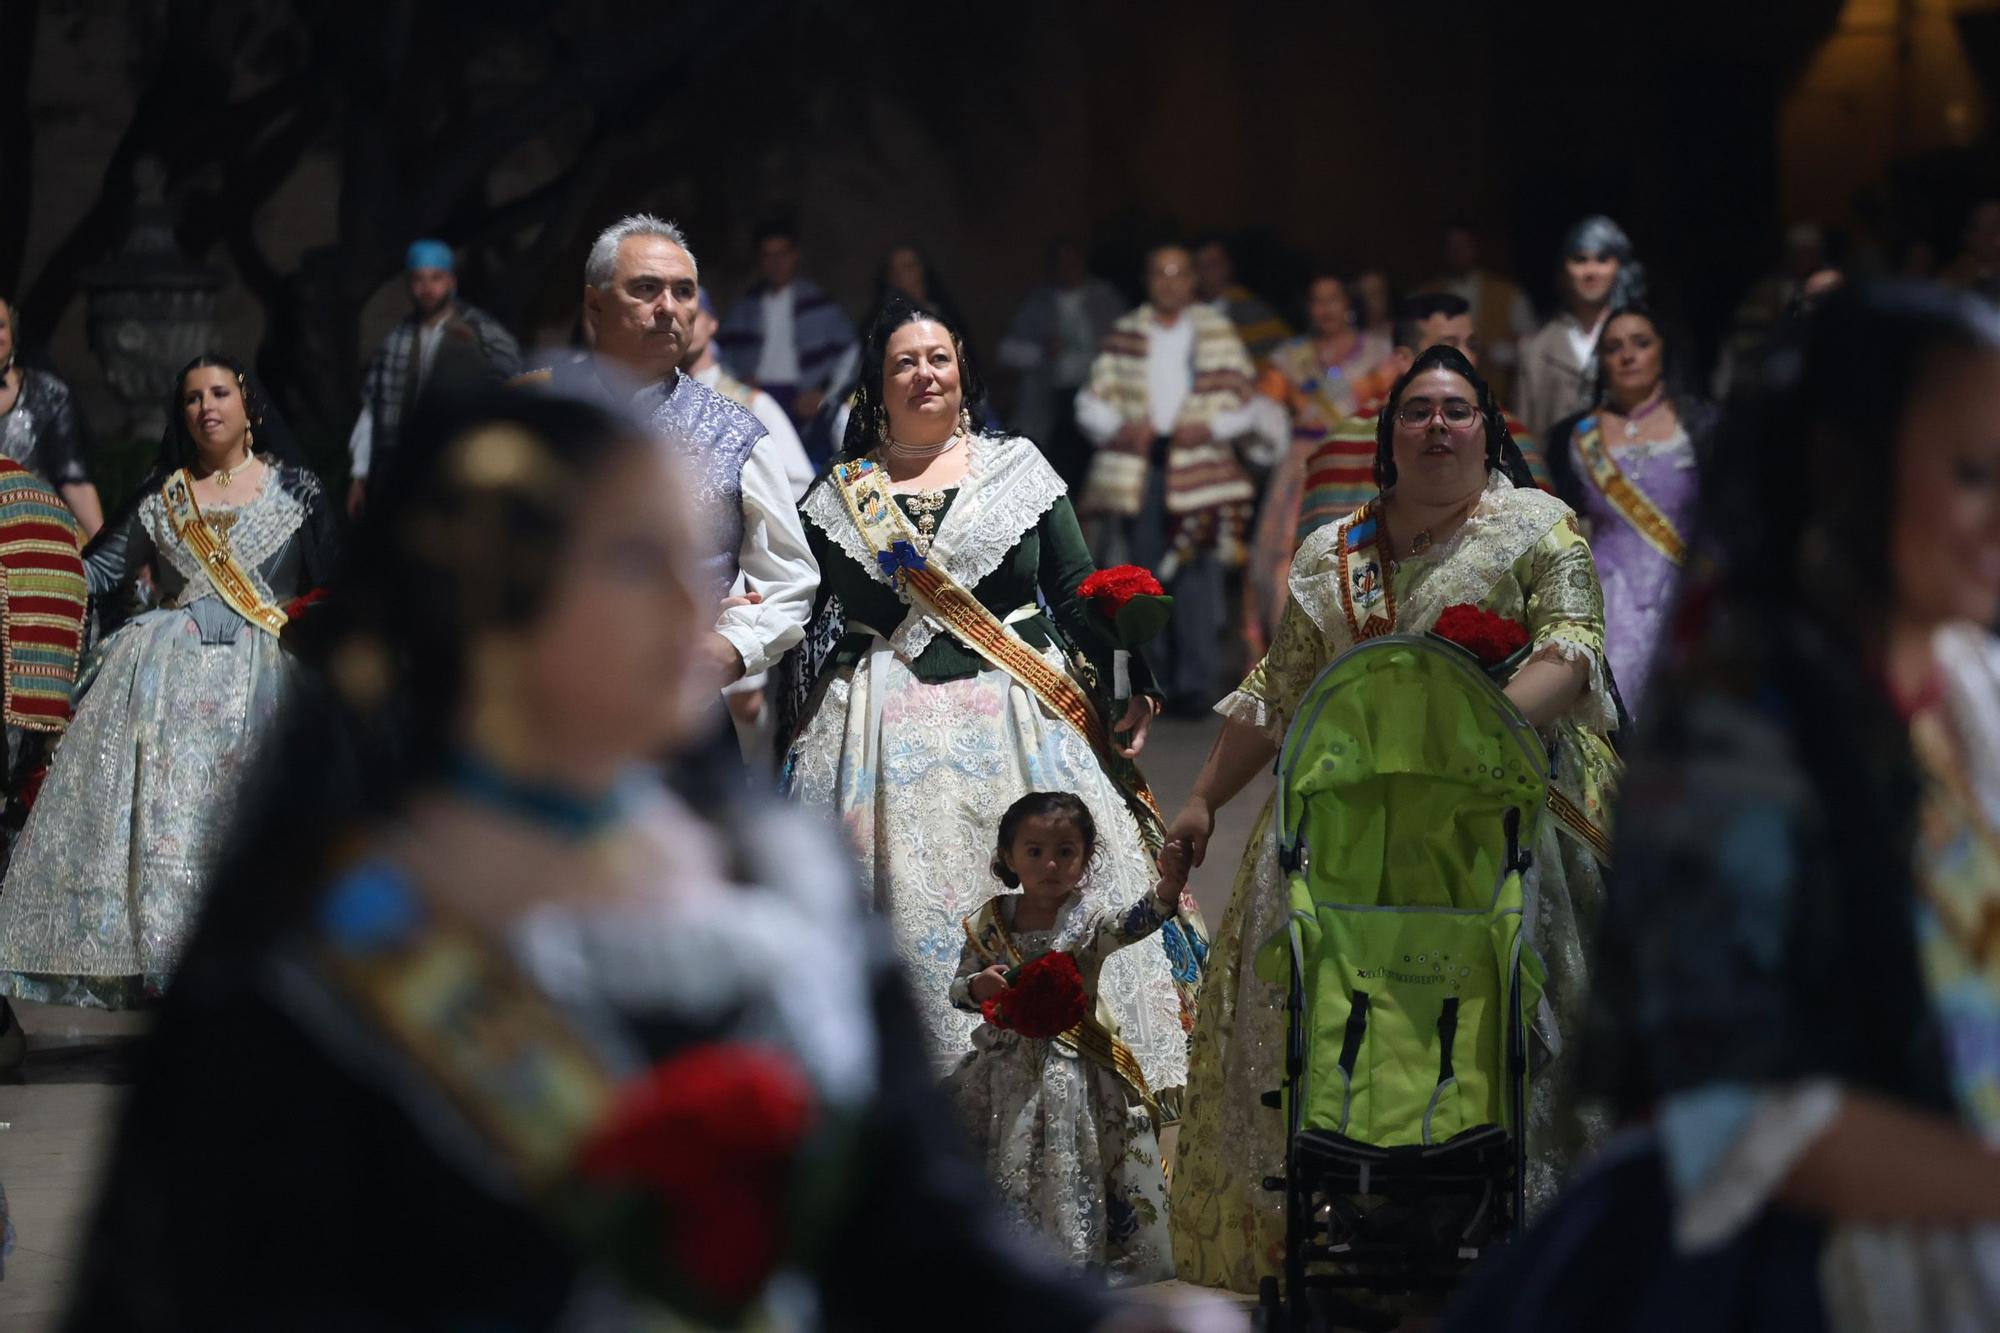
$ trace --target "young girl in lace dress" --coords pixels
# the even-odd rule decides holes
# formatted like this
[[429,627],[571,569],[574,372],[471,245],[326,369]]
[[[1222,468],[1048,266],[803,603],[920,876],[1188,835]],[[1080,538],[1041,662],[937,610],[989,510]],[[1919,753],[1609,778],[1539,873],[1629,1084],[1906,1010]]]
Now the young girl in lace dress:
[[1097,845],[1094,821],[1082,800],[1068,792],[1032,792],[1012,804],[1001,820],[991,868],[1012,892],[996,897],[964,922],[967,938],[949,995],[954,1005],[974,1012],[1020,983],[1020,967],[1047,954],[1069,954],[1082,981],[1083,1018],[1059,1036],[1043,1039],[988,1021],[974,1029],[973,1049],[947,1079],[991,1178],[1018,1225],[1046,1237],[1072,1265],[1101,1271],[1116,1284],[1152,1282],[1173,1276],[1163,1167],[1155,1129],[1156,1103],[1098,990],[1098,976],[1108,956],[1151,935],[1174,913],[1187,878],[1187,851],[1177,842],[1161,853],[1157,885],[1135,901],[1113,907],[1086,907],[1080,887]]

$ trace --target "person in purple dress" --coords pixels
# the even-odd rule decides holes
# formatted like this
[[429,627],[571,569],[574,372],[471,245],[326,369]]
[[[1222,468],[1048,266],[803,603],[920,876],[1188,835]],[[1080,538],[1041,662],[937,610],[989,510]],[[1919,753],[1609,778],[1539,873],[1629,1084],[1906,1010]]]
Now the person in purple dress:
[[1698,457],[1718,415],[1713,405],[1676,389],[1674,346],[1655,314],[1641,303],[1618,306],[1606,319],[1596,351],[1598,370],[1595,406],[1556,423],[1544,445],[1554,489],[1581,517],[1597,564],[1605,600],[1606,654],[1627,711],[1638,714],[1661,629],[1669,612],[1686,554],[1687,529],[1699,491]]

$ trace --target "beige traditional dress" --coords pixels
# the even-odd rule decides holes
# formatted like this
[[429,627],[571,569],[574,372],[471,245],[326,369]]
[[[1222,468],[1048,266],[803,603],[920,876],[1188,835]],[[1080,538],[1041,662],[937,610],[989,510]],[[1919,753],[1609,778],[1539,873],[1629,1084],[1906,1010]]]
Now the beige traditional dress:
[[[1609,799],[1618,768],[1607,738],[1617,720],[1604,669],[1602,593],[1589,549],[1569,508],[1545,492],[1517,489],[1496,473],[1470,516],[1449,540],[1396,566],[1380,547],[1375,502],[1308,537],[1295,558],[1289,581],[1291,596],[1267,655],[1217,711],[1281,740],[1297,703],[1320,671],[1355,643],[1387,633],[1424,631],[1446,607],[1468,602],[1522,623],[1531,634],[1531,657],[1587,661],[1589,686],[1567,714],[1544,732],[1557,775],[1528,887],[1529,936],[1548,967],[1547,1000],[1536,1025],[1544,1065],[1529,1096],[1530,1201],[1551,1195],[1566,1165],[1605,1128],[1602,1117],[1579,1106],[1566,1089],[1574,1059],[1563,1059],[1564,1037],[1580,1029],[1587,989],[1587,954],[1601,899]],[[1283,1195],[1263,1190],[1261,1181],[1284,1171],[1283,1116],[1259,1100],[1281,1083],[1284,1024],[1281,988],[1259,980],[1252,964],[1259,948],[1283,928],[1287,901],[1267,803],[1259,818],[1214,942],[1194,1038],[1185,1113],[1172,1180],[1172,1230],[1179,1277],[1190,1282],[1254,1293],[1259,1278],[1280,1271],[1284,1240]]]

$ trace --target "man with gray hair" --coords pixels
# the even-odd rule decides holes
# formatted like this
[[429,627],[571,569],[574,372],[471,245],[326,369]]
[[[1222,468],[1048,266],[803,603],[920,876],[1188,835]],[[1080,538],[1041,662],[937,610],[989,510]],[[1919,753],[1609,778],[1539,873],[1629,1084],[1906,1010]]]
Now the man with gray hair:
[[765,671],[804,635],[818,583],[818,571],[801,527],[782,459],[761,424],[749,411],[683,372],[699,307],[698,267],[682,231],[671,222],[637,213],[612,224],[599,235],[586,260],[583,321],[591,355],[530,376],[565,394],[626,405],[683,459],[697,513],[710,525],[702,562],[706,593],[719,600],[739,591],[745,599],[723,610],[701,653],[722,685]]

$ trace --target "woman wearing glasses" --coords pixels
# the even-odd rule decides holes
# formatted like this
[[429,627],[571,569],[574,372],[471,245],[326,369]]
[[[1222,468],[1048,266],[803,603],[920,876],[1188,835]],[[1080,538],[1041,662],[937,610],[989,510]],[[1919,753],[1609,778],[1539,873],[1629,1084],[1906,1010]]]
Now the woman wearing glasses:
[[[1532,639],[1529,654],[1504,689],[1552,750],[1557,777],[1535,862],[1540,876],[1533,942],[1549,968],[1548,1001],[1536,1024],[1543,1059],[1552,1059],[1583,1013],[1588,942],[1602,890],[1608,807],[1618,764],[1607,739],[1617,717],[1604,668],[1603,600],[1591,554],[1567,505],[1535,488],[1488,387],[1457,349],[1433,346],[1395,383],[1378,426],[1376,466],[1381,493],[1349,518],[1312,533],[1293,559],[1289,602],[1266,657],[1217,709],[1226,720],[1191,794],[1167,835],[1187,840],[1200,865],[1219,809],[1273,761],[1295,705],[1319,671],[1355,643],[1387,633],[1424,631],[1449,606],[1468,602],[1523,624]],[[1261,1189],[1263,1178],[1282,1173],[1283,1119],[1258,1099],[1282,1080],[1282,989],[1258,979],[1251,965],[1255,950],[1283,926],[1286,898],[1267,805],[1253,834],[1213,947],[1190,1062],[1189,1093],[1171,1195],[1176,1261],[1182,1280],[1249,1291],[1279,1267],[1283,1242],[1283,1195]],[[1536,1079],[1529,1114],[1530,1198],[1548,1198],[1567,1164],[1599,1131],[1565,1092],[1567,1060]]]

